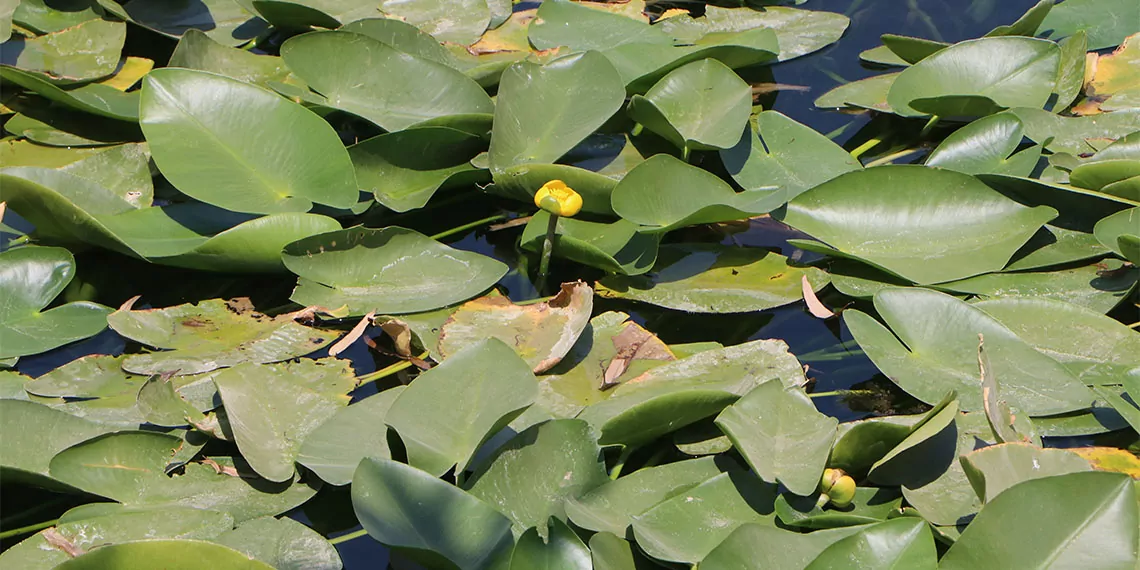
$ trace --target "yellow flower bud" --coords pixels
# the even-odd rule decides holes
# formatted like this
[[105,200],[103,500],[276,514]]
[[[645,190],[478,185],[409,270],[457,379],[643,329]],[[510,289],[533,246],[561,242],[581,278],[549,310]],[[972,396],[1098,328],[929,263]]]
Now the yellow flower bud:
[[833,485],[828,494],[830,495],[832,505],[842,508],[850,505],[855,496],[856,484],[854,480],[849,476],[844,475],[837,480]]
[[534,200],[536,206],[554,215],[568,217],[576,215],[581,209],[583,202],[581,196],[561,180],[551,180],[542,186],[535,195]]
[[829,468],[824,470],[819,486],[819,491],[822,493],[828,493],[836,481],[837,481],[846,474],[840,469],[833,469]]

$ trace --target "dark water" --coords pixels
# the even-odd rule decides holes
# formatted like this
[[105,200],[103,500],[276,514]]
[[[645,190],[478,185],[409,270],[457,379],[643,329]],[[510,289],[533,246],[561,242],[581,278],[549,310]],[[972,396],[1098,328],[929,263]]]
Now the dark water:
[[[764,99],[764,105],[822,132],[849,148],[881,129],[884,119],[816,110],[812,101],[838,84],[882,73],[860,64],[858,53],[877,46],[882,33],[895,33],[952,42],[981,36],[994,27],[1012,22],[1036,2],[1032,0],[809,0],[801,8],[844,13],[852,22],[840,41],[816,53],[770,67],[770,81],[799,88],[780,91]],[[755,339],[775,338],[784,340],[809,369],[814,392],[856,388],[874,391],[861,397],[826,397],[815,400],[822,411],[845,421],[882,413],[909,411],[914,404],[877,373],[838,322],[815,319],[800,304],[757,313],[730,315],[692,315],[598,298],[597,310],[622,310],[670,344],[713,340],[728,345]],[[264,277],[213,275],[153,266],[101,251],[77,255],[78,276],[66,295],[91,297],[112,307],[138,293],[149,306],[165,306],[218,297],[250,296],[261,310],[285,304],[295,280],[289,275]],[[459,205],[368,220],[367,225],[407,224],[429,234],[497,213],[500,208],[523,208],[518,204],[471,200]],[[330,537],[358,529],[347,490],[327,487],[312,502],[289,515]],[[116,354],[134,349],[110,330],[90,340],[20,360],[18,370],[34,377],[88,353]],[[479,229],[449,238],[451,246],[487,254],[518,268],[517,229],[491,233]],[[794,253],[785,243],[791,231],[771,221],[761,221],[721,241],[751,247],[778,249],[787,256]],[[348,570],[387,567],[388,551],[370,538],[363,537],[337,545]],[[512,299],[532,299],[536,293],[524,273],[515,269],[499,284]],[[359,374],[368,373],[388,363],[376,360],[361,342],[347,352]],[[554,263],[554,277],[593,279],[601,276],[579,266]],[[676,233],[669,240],[717,240],[717,236]],[[20,512],[16,499],[5,492],[5,512]],[[43,520],[40,515],[25,521],[3,521],[8,528]],[[68,508],[61,498],[37,498],[37,502],[59,500],[54,511]],[[358,398],[375,391],[375,386],[361,389]]]

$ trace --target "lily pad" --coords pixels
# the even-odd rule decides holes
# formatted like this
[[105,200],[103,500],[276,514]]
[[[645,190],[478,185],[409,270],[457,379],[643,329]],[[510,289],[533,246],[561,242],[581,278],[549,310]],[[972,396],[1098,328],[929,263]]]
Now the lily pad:
[[1095,0],[1077,0],[1068,5],[1061,3],[1055,6],[1038,27],[1038,35],[1044,35],[1053,39],[1070,36],[1080,31],[1086,32],[1088,36],[1088,50],[1098,50],[1115,46],[1123,42],[1125,37],[1136,32],[1135,22],[1140,18],[1140,8],[1126,0],[1099,1]]
[[469,162],[487,147],[480,137],[454,129],[443,127],[421,127],[376,136],[349,147],[349,153],[355,167],[357,180],[363,190],[372,192],[378,202],[397,213],[423,207],[436,192],[446,187],[468,185],[489,180],[484,171]]
[[75,262],[70,252],[61,248],[25,246],[0,253],[0,288],[6,300],[0,308],[0,359],[36,354],[93,336],[106,328],[110,308],[98,304],[84,301],[68,303],[43,311],[74,278]]
[[999,114],[977,120],[951,134],[926,158],[925,166],[935,166],[969,174],[996,173],[1018,176],[1028,176],[1036,165],[1041,149],[1033,147],[1017,152],[1023,136],[1023,130],[1020,120],[1013,114]]
[[415,551],[443,559],[463,570],[476,570],[487,567],[491,561],[512,547],[511,521],[486,503],[468,493],[415,468],[388,459],[363,459],[353,478],[352,491],[353,508],[362,525],[373,538],[390,547]]
[[5,65],[0,67],[0,77],[9,82],[14,83],[45,98],[76,110],[123,121],[139,121],[139,92],[123,92],[110,86],[94,83],[68,89],[64,89],[53,84],[46,75],[27,71]]
[[895,489],[875,487],[857,487],[849,504],[841,508],[829,504],[826,508],[817,506],[823,496],[815,488],[808,495],[800,496],[784,492],[776,499],[775,508],[778,520],[784,525],[802,529],[827,529],[866,525],[883,521],[898,513],[902,504],[902,495]]
[[[266,213],[309,210],[314,202],[344,209],[356,204],[358,193],[350,159],[332,128],[315,114],[263,88],[211,73],[184,69],[163,69],[150,72],[144,80],[140,105],[140,122],[158,168],[179,190],[199,200],[236,211]],[[289,135],[295,127],[308,133],[300,138]],[[240,142],[256,136],[257,144]]]
[[901,72],[888,92],[888,102],[894,111],[902,115],[984,116],[1012,107],[1042,108],[1052,94],[1060,62],[1060,49],[1051,41],[1009,36],[964,41],[939,51]]
[[508,270],[503,263],[476,253],[456,250],[411,230],[393,226],[381,230],[359,227],[316,235],[289,244],[281,254],[286,268],[301,277],[291,299],[299,304],[332,307],[347,306],[351,315],[363,315],[370,312],[393,314],[424,312],[451,305],[475,296],[493,286]]
[[324,331],[304,326],[294,321],[290,315],[272,318],[253,311],[247,300],[224,301],[215,298],[195,305],[187,304],[161,309],[137,310],[122,308],[108,316],[108,322],[115,331],[132,340],[169,351],[130,356],[123,363],[124,369],[140,374],[175,372],[182,375],[199,373],[248,362],[257,363],[277,362],[310,353],[331,343],[340,333],[333,331]]
[[705,59],[677,68],[666,75],[643,96],[637,94],[630,100],[629,111],[631,118],[681,148],[699,150],[711,150],[731,148],[739,140],[735,134],[745,128],[751,108],[751,87],[728,67],[714,59]]
[[789,264],[788,259],[763,249],[730,247],[712,244],[670,244],[661,247],[653,271],[643,276],[616,276],[604,278],[598,282],[598,292],[601,297],[634,300],[683,311],[702,313],[726,313],[758,311],[797,302],[802,298],[801,279],[806,276],[813,290],[819,291],[829,283],[827,274],[813,267],[797,267]]
[[[1081,564],[1093,560],[1102,568],[1129,568],[1135,565],[1137,558],[1136,542],[1140,529],[1132,480],[1126,476],[1113,473],[1087,472],[1035,479],[1015,485],[999,495],[984,508],[940,561],[940,569],[976,568],[981,562],[1003,566],[1013,563],[1034,566]],[[1051,497],[1049,501],[1038,501],[1042,497]]]
[[527,36],[536,49],[542,50],[565,46],[574,50],[604,50],[632,42],[653,44],[661,46],[672,46],[672,38],[655,26],[650,26],[647,17],[641,20],[624,16],[610,11],[592,8],[580,3],[567,0],[553,0],[541,4],[527,32]]
[[771,565],[783,568],[804,568],[830,545],[864,529],[858,526],[823,530],[804,534],[758,523],[749,523],[740,526],[698,564],[704,570],[760,570]]
[[21,37],[6,43],[2,64],[14,66],[23,70],[41,73],[60,85],[88,81],[111,75],[117,68],[126,37],[126,24],[99,19],[92,19],[74,26],[26,40]]
[[1100,243],[1134,263],[1140,262],[1140,244],[1136,238],[1140,234],[1140,230],[1136,230],[1136,225],[1140,220],[1140,208],[1128,209],[1104,218],[1095,225],[1094,234]]
[[797,495],[811,495],[817,488],[832,446],[836,439],[837,420],[820,413],[800,388],[786,388],[779,380],[764,382],[720,413],[715,422],[729,437],[757,475],[768,482],[778,482]]
[[656,155],[635,167],[614,188],[611,199],[614,211],[624,219],[648,227],[645,229],[663,232],[689,225],[736,220],[768,212],[784,203],[783,194],[771,192],[772,188],[751,190],[737,193],[730,186],[715,175],[668,155]]
[[270,81],[281,81],[290,73],[282,58],[255,54],[245,50],[230,47],[213,40],[208,34],[196,29],[189,29],[183,34],[170,58],[169,66],[206,71],[266,87]]
[[259,561],[251,559],[244,553],[213,542],[183,539],[136,540],[97,548],[86,554],[69,560],[57,566],[65,570],[94,570],[111,567],[127,570],[144,570],[158,565],[169,570],[192,570],[205,565],[243,570],[268,570],[274,567]]
[[859,109],[866,109],[884,112],[893,112],[892,108],[888,101],[888,95],[894,82],[898,77],[900,73],[888,73],[839,85],[816,99],[814,105],[821,108],[834,108],[839,109],[849,107]]
[[511,569],[528,570],[594,570],[590,551],[578,536],[564,523],[557,519],[551,519],[547,532],[548,538],[542,538],[537,528],[528,529],[519,537],[511,557]]
[[[1092,396],[1075,375],[1058,362],[1039,352],[1003,325],[982,311],[950,296],[925,289],[891,289],[882,290],[874,296],[875,308],[890,327],[891,331],[861,311],[849,310],[844,312],[844,320],[867,355],[891,380],[912,395],[930,404],[938,403],[948,389],[957,389],[964,411],[982,410],[979,372],[977,365],[978,334],[983,334],[994,374],[1001,379],[1004,394],[1011,405],[1032,416],[1056,414],[1085,408],[1091,404]],[[932,328],[921,324],[937,322],[940,326]]]
[[300,523],[288,518],[265,517],[247,521],[236,528],[216,537],[213,541],[231,548],[280,570],[340,570],[342,565],[341,559],[334,546],[313,530]]
[[[267,23],[246,10],[242,3],[231,0],[131,0],[118,9],[116,15],[165,35],[173,37],[181,37],[194,28],[207,34],[215,41],[227,46],[235,46],[253,39],[266,31],[268,27]],[[106,2],[99,3],[106,8]]]
[[387,437],[389,429],[384,421],[388,411],[405,388],[398,386],[352,404],[338,411],[305,438],[296,458],[297,462],[312,470],[326,482],[335,485],[346,485],[352,482],[353,473],[363,458],[391,459]]
[[725,32],[738,32],[753,29],[770,29],[776,34],[780,50],[778,60],[785,61],[816,51],[836,41],[842,36],[850,21],[845,15],[830,12],[797,9],[788,7],[768,5],[759,10],[751,7],[725,8],[717,6],[707,6],[703,17],[694,18],[683,15],[662,20],[657,25],[681,43],[698,39],[706,34]]
[[965,472],[978,495],[986,503],[990,503],[1003,491],[1019,483],[1029,480],[1092,470],[1087,461],[1078,455],[1062,449],[1044,449],[1023,443],[1003,443],[974,451],[961,457]]
[[[553,256],[588,265],[609,272],[626,275],[637,275],[649,271],[656,260],[661,234],[640,232],[637,224],[624,220],[608,223],[586,221],[573,218],[559,217],[556,224],[556,232],[553,242]],[[541,252],[542,242],[545,238],[550,214],[540,209],[524,229],[520,242],[520,247],[537,253]]]
[[537,383],[528,366],[508,345],[493,337],[467,346],[445,359],[441,364],[422,374],[402,393],[387,412],[386,423],[399,434],[407,452],[409,464],[436,476],[442,475],[454,467],[457,473],[463,472],[481,445],[514,419],[534,401]]
[[[881,167],[848,173],[798,196],[774,217],[827,243],[835,249],[812,245],[813,249],[855,258],[920,284],[943,282],[1001,269],[1018,249],[1045,223],[1057,216],[1057,211],[1048,207],[1027,208],[990,189],[973,177],[953,171],[907,165]],[[794,245],[805,246],[803,240],[796,240]]]
[[115,429],[115,426],[106,426],[33,402],[10,399],[0,399],[0,423],[7,435],[0,444],[0,469],[7,480],[15,482],[21,481],[49,486],[53,484],[49,474],[49,463],[53,455],[71,446]]
[[98,355],[90,355],[72,361],[57,368],[24,384],[24,389],[33,394],[45,397],[76,398],[96,398],[116,396],[125,393],[136,393],[147,378],[124,372],[121,367],[124,356]]
[[328,100],[327,105],[347,111],[369,120],[388,131],[398,131],[427,120],[452,115],[493,112],[493,105],[489,97],[478,84],[450,67],[399,51],[370,37],[346,32],[330,31],[305,34],[288,40],[281,48],[282,57],[289,68]]
[[509,518],[517,530],[537,526],[544,535],[547,521],[551,517],[566,520],[564,502],[567,498],[583,494],[608,481],[594,433],[588,424],[579,420],[552,420],[524,430],[498,449],[484,465],[478,468],[467,486],[471,494],[491,505]]
[[551,300],[536,304],[516,305],[504,297],[481,297],[459,307],[442,327],[439,342],[439,351],[445,358],[464,349],[481,343],[488,338],[496,338],[511,348],[537,373],[542,373],[558,363],[570,350],[589,322],[593,306],[593,289],[581,281],[562,285],[558,294]]
[[870,526],[829,546],[807,566],[806,570],[820,570],[843,567],[872,568],[937,568],[937,553],[931,531],[925,521],[910,517],[902,517]]
[[849,171],[862,169],[860,163],[849,153],[826,137],[812,129],[795,121],[776,111],[765,111],[756,116],[756,124],[743,135],[735,146],[720,152],[721,159],[734,180],[744,188],[750,190],[769,188],[774,185],[779,188],[773,192],[784,192],[785,202],[824,182]]
[[1101,262],[1080,267],[1044,272],[1019,272],[987,274],[959,281],[941,284],[936,288],[963,293],[970,293],[985,299],[1012,297],[1055,299],[1079,305],[1105,314],[1121,302],[1135,286],[1140,270],[1126,267],[1118,260],[1108,259]]

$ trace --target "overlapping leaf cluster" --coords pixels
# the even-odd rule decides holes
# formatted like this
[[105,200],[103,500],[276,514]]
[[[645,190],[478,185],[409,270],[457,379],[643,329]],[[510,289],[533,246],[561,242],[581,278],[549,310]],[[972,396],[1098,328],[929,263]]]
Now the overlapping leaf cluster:
[[[843,15],[785,7],[664,9],[638,0],[606,4],[553,0],[525,10],[506,1],[204,0],[199,2],[2,0],[5,140],[0,147],[0,199],[7,214],[0,270],[0,362],[7,366],[110,329],[140,349],[84,356],[35,378],[0,370],[0,473],[5,483],[98,497],[0,554],[0,565],[24,568],[149,568],[161,565],[339,568],[342,561],[328,538],[282,515],[347,485],[355,518],[398,559],[428,568],[817,568],[1136,567],[1140,545],[1135,456],[1117,447],[1049,448],[1047,438],[1140,432],[1140,336],[1117,319],[1135,304],[1140,237],[1140,11],[1125,0],[1043,0],[1014,23],[956,45],[889,34],[863,60],[898,70],[840,86],[816,100],[818,107],[898,119],[899,131],[854,139],[851,150],[758,102],[757,69],[821,49],[840,38],[849,23]],[[806,301],[814,315],[830,319],[829,303],[866,358],[926,412],[840,422],[820,411],[805,364],[780,340],[669,345],[622,312],[594,310],[597,296],[692,313],[748,313]],[[582,194],[583,213],[555,224],[554,255],[597,283],[570,282],[541,303],[515,303],[492,288],[513,268],[489,256],[454,248],[392,220],[454,200],[493,202],[530,214],[537,188],[556,178]],[[214,272],[295,274],[294,312],[264,315],[243,298],[161,308],[110,307],[60,296],[75,275],[74,251],[94,247],[157,264]],[[765,249],[688,240],[693,225],[729,234],[740,220],[784,224],[790,258]],[[363,333],[392,348],[397,365],[362,376],[339,353]],[[129,34],[142,29],[172,39],[168,62],[125,51]],[[521,252],[539,251],[550,218],[542,211],[513,223]],[[826,468],[841,469],[859,483],[849,505],[820,491]],[[398,371],[403,382],[363,398],[361,387]]]

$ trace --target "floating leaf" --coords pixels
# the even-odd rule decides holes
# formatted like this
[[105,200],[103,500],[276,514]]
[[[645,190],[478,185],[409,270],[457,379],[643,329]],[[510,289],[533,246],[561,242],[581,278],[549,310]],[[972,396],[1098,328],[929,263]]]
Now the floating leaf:
[[[379,0],[378,9],[389,17],[395,17],[413,25],[439,40],[464,45],[473,44],[487,28],[491,15],[488,3],[483,0],[463,0],[447,3],[440,3],[433,0]],[[357,2],[349,1],[348,6],[360,6]],[[372,9],[370,4],[363,9]],[[342,18],[342,22],[346,20],[352,21],[347,18]]]
[[448,187],[467,185],[488,180],[484,170],[472,166],[470,161],[487,147],[480,137],[450,128],[440,127],[421,127],[376,136],[348,148],[355,168],[358,182],[364,191],[373,193],[377,201],[393,211],[402,212],[423,207],[438,190]]
[[508,270],[502,262],[474,253],[453,249],[414,231],[393,226],[381,229],[358,227],[316,235],[289,244],[281,254],[286,268],[301,277],[291,299],[305,306],[314,305],[332,307],[347,305],[352,317],[374,312],[381,314],[400,314],[430,311],[471,298],[493,286]]
[[126,27],[123,23],[97,19],[92,19],[74,26],[26,40],[22,38],[8,41],[2,63],[28,71],[42,73],[58,84],[83,82],[111,75],[117,68],[126,37]]
[[630,528],[633,518],[672,496],[698,485],[730,469],[740,470],[731,460],[712,457],[682,461],[661,466],[644,468],[594,489],[578,497],[570,497],[566,503],[566,511],[574,525],[597,532],[608,532],[629,538],[634,537]]
[[519,530],[538,525],[541,534],[545,534],[546,522],[551,517],[566,520],[564,502],[567,498],[583,494],[608,481],[595,436],[589,425],[579,420],[552,420],[524,430],[498,449],[485,465],[477,469],[468,486],[471,494],[496,508],[510,519]]
[[783,203],[783,196],[768,189],[752,190],[737,193],[726,183],[714,175],[668,155],[655,155],[632,169],[615,187],[611,198],[614,211],[624,219],[645,226],[650,230],[663,232],[689,225],[736,220],[768,212]]
[[902,517],[870,526],[829,546],[807,566],[807,570],[820,570],[832,568],[937,568],[937,554],[933,537],[927,524],[919,518]]
[[[614,273],[629,275],[638,275],[650,270],[657,256],[661,234],[639,232],[640,226],[623,219],[612,223],[602,223],[563,217],[559,217],[556,224],[556,232],[553,242],[553,256],[567,259]],[[520,242],[521,248],[541,253],[542,242],[545,238],[550,214],[540,209],[524,229]]]
[[485,441],[504,427],[534,401],[537,384],[528,366],[509,346],[492,337],[467,346],[451,355],[439,365],[423,373],[399,396],[387,413],[386,422],[399,434],[407,451],[408,463],[437,477],[455,467],[457,473],[465,470],[474,454]]
[[988,115],[1009,107],[1042,108],[1053,91],[1060,60],[1060,50],[1054,42],[1029,38],[1012,36],[986,38],[964,41],[939,51],[901,72],[888,92],[888,102],[894,111],[904,115],[977,116]]
[[1126,267],[1118,260],[1109,259],[1085,266],[1046,272],[1026,272],[994,273],[938,285],[937,288],[960,293],[969,293],[985,299],[1006,298],[1047,298],[1075,304],[1102,313],[1106,313],[1121,302],[1135,286],[1140,271]]
[[207,71],[250,83],[267,86],[270,81],[282,81],[290,72],[281,58],[255,54],[242,49],[232,48],[214,41],[209,35],[196,29],[189,29],[183,34],[170,58],[168,66]]
[[832,12],[804,10],[781,6],[765,6],[760,10],[749,7],[729,8],[708,5],[703,17],[695,18],[681,16],[665,19],[657,24],[666,32],[682,42],[695,40],[707,34],[742,31],[759,28],[773,30],[778,39],[780,61],[786,61],[818,50],[836,41],[842,36],[850,21],[846,16]]
[[670,46],[673,40],[656,26],[650,26],[647,19],[641,20],[623,16],[606,10],[592,8],[585,4],[562,0],[541,3],[527,32],[527,36],[536,49],[543,50],[565,46],[574,50],[599,50],[608,49],[632,42],[653,44],[661,46]]
[[259,561],[251,559],[244,553],[216,543],[198,540],[174,539],[159,540],[142,540],[104,546],[60,564],[58,568],[66,570],[95,570],[112,567],[124,570],[145,570],[157,566],[170,570],[192,570],[206,566],[244,570],[268,570],[274,567]]
[[326,482],[335,485],[346,485],[351,483],[354,471],[363,458],[390,459],[390,454],[387,436],[389,429],[385,422],[388,411],[405,388],[398,386],[362,400],[338,411],[305,438],[296,458],[297,462],[312,470]]
[[105,426],[37,403],[4,398],[0,400],[0,422],[6,435],[0,442],[0,470],[6,480],[16,482],[20,481],[45,485],[52,485],[49,475],[49,462],[54,455],[73,445],[113,430],[115,426]]
[[860,532],[863,528],[858,526],[817,531],[805,534],[757,523],[749,523],[740,526],[704,558],[698,566],[704,570],[759,570],[770,567],[793,568],[802,568],[806,566],[831,544],[853,534]]
[[0,289],[6,301],[0,305],[0,359],[36,354],[79,340],[93,336],[105,328],[110,309],[101,305],[84,301],[68,303],[43,311],[73,279],[76,263],[70,252],[60,248],[25,246],[0,253]]
[[669,244],[661,248],[653,271],[643,276],[630,277],[616,276],[604,278],[598,282],[598,292],[602,297],[635,300],[682,311],[702,313],[726,313],[759,311],[795,302],[802,298],[800,281],[806,276],[814,290],[822,289],[829,282],[826,274],[816,268],[791,266],[786,258],[759,248],[745,248],[706,244]]
[[14,83],[45,98],[76,110],[108,118],[134,122],[139,120],[139,92],[126,93],[109,86],[100,84],[89,84],[65,90],[51,83],[47,76],[6,66],[0,66],[0,77],[9,82]]
[[956,393],[949,392],[911,428],[909,434],[881,458],[871,466],[868,476],[870,480],[883,485],[901,485],[912,487],[935,478],[940,474],[939,470],[947,468],[953,458],[952,455],[945,456],[946,462],[942,461],[941,449],[947,446],[952,453],[955,447],[956,428],[955,421],[958,415],[959,405]]
[[1010,110],[1010,114],[1016,114],[1024,126],[1026,136],[1036,143],[1045,144],[1046,149],[1055,152],[1064,152],[1076,155],[1094,152],[1100,150],[1089,142],[1098,139],[1117,139],[1140,129],[1140,110],[1129,110],[1091,116],[1079,117],[1062,116],[1036,108],[1019,107]]
[[[1048,207],[1027,208],[995,192],[968,175],[952,171],[905,165],[880,167],[848,173],[814,188],[789,202],[785,211],[777,212],[774,217],[825,242],[834,248],[812,245],[812,249],[858,259],[920,284],[941,282],[1001,269],[1015,252],[1046,222],[1057,216],[1056,210]],[[798,239],[794,245],[805,247],[806,243]]]
[[849,503],[843,507],[835,507],[833,501],[825,508],[816,505],[825,497],[814,489],[809,495],[798,496],[785,492],[776,498],[775,507],[777,517],[783,525],[804,529],[830,529],[871,524],[885,520],[898,513],[902,504],[902,495],[896,490],[887,488],[867,487],[856,487]]
[[1035,147],[1016,152],[1023,137],[1023,129],[1019,119],[1013,114],[999,114],[977,120],[951,134],[926,158],[925,166],[935,166],[969,174],[987,173],[992,172],[1017,176],[1028,176],[1036,165],[1041,151]]
[[890,73],[850,82],[837,86],[815,100],[814,105],[821,108],[841,108],[848,107],[886,112],[894,111],[887,100],[888,94],[894,82],[898,78],[899,73]]
[[1136,230],[1136,225],[1140,220],[1140,208],[1132,208],[1104,218],[1095,225],[1094,234],[1100,243],[1134,263],[1140,263],[1140,248],[1135,237],[1140,234],[1140,230]]
[[[729,471],[673,496],[634,518],[632,524],[638,545],[653,558],[664,561],[693,564],[703,559],[720,543],[739,527],[748,523],[775,524],[774,501],[777,495],[777,485],[762,482],[749,472]],[[695,528],[700,528],[703,532],[691,532]]]
[[551,519],[547,539],[542,538],[537,528],[529,528],[519,538],[512,553],[510,568],[522,570],[594,570],[590,551],[578,536],[564,523],[557,519]]
[[755,388],[721,413],[715,422],[729,437],[757,475],[768,482],[779,482],[791,492],[800,495],[811,495],[817,487],[831,448],[835,441],[837,421],[818,412],[808,397],[798,388],[786,388],[780,381],[768,381]]
[[[180,191],[205,202],[236,211],[266,213],[309,210],[313,202],[344,209],[356,203],[358,193],[350,159],[332,128],[315,114],[262,88],[208,72],[180,69],[160,69],[146,75],[140,102],[140,122],[158,168]],[[306,137],[289,136],[296,128],[306,131]],[[258,143],[242,142],[256,135]]]
[[986,503],[990,503],[1003,491],[1019,483],[1029,480],[1092,470],[1087,461],[1075,454],[1063,449],[1042,449],[1026,443],[1007,442],[974,451],[961,457],[965,472],[978,495]]
[[1070,474],[1031,480],[1013,486],[989,502],[940,561],[940,569],[975,568],[984,563],[1004,567],[1011,565],[1042,568],[1054,565],[1082,565],[1090,561],[1103,568],[1132,568],[1137,560],[1136,543],[1140,529],[1137,516],[1137,505],[1132,480],[1127,476],[1109,473],[1092,472]]
[[398,131],[430,119],[452,115],[493,112],[493,103],[478,84],[449,67],[402,52],[367,36],[337,31],[304,34],[288,40],[281,48],[282,57],[289,68],[328,100],[327,105],[361,116],[389,131]]
[[[857,341],[874,363],[893,381],[910,394],[930,404],[938,403],[947,389],[957,389],[963,411],[982,410],[976,354],[978,333],[984,334],[994,374],[1001,379],[1004,393],[1009,403],[1032,416],[1055,414],[1085,408],[1092,402],[1092,395],[1073,374],[1056,361],[1042,354],[986,313],[952,297],[929,290],[891,288],[875,294],[875,308],[891,328],[891,331],[864,313],[854,310],[845,311],[843,318]],[[938,327],[926,327],[923,323],[939,323]]]
[[[132,0],[114,11],[116,15],[165,35],[173,37],[183,36],[192,29],[197,29],[205,33],[215,41],[228,46],[235,46],[253,39],[267,31],[266,22],[247,11],[248,3],[220,0]],[[106,8],[107,2],[99,2]]]
[[1140,19],[1140,8],[1128,0],[1077,0],[1070,4],[1061,3],[1052,9],[1038,28],[1038,35],[1045,35],[1053,39],[1074,35],[1077,31],[1085,31],[1088,35],[1088,50],[1098,50],[1115,46],[1124,41],[1125,37],[1136,32],[1135,22]]
[[213,299],[194,305],[188,304],[160,309],[136,310],[121,308],[107,317],[112,328],[121,335],[141,343],[171,351],[136,355],[127,358],[123,365],[125,370],[140,374],[175,372],[182,375],[199,373],[247,362],[268,363],[291,359],[314,351],[331,343],[340,333],[333,331],[324,331],[300,325],[289,315],[272,318],[253,311],[247,299],[223,300]]
[[751,87],[725,65],[714,59],[705,59],[677,68],[666,75],[643,96],[635,94],[628,105],[631,118],[679,147],[698,150],[730,149],[739,140],[735,134],[747,125],[751,104]]
[[747,190],[769,188],[774,185],[779,188],[773,192],[783,192],[786,201],[841,174],[862,168],[859,162],[844,149],[813,129],[797,122],[776,111],[765,111],[756,116],[756,125],[743,135],[735,146],[720,152],[721,159],[734,180]]
[[216,537],[213,541],[234,549],[278,569],[340,570],[342,565],[341,559],[334,546],[314,531],[300,523],[288,518],[265,517],[247,521],[236,528]]

